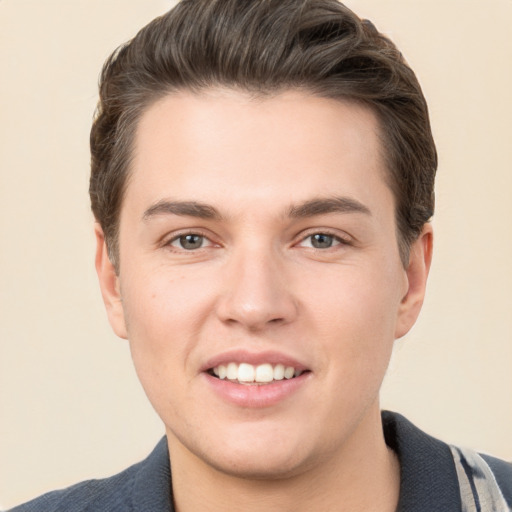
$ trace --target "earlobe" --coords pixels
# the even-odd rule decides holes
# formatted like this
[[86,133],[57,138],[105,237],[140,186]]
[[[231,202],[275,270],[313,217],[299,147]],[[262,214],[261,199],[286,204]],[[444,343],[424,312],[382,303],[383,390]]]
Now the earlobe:
[[119,284],[119,279],[116,270],[109,257],[105,240],[104,234],[100,225],[96,222],[95,226],[96,248],[95,265],[102,295],[109,321],[116,335],[127,340],[127,332]]
[[400,304],[398,314],[395,337],[397,339],[405,335],[412,327],[416,321],[420,312],[423,302],[425,294],[427,280],[431,264],[433,245],[433,232],[431,224],[425,224],[420,235],[415,242],[411,245],[410,252],[409,263],[406,270],[407,280],[407,290]]

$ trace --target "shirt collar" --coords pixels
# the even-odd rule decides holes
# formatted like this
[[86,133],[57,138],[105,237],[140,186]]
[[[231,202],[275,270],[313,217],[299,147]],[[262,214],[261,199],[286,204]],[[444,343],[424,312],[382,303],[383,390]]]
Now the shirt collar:
[[424,433],[401,415],[383,410],[382,415],[384,434],[387,445],[397,453],[400,464],[400,494],[397,512],[424,512],[445,511],[456,512],[462,509],[457,476],[451,451],[448,445]]
[[[382,419],[385,439],[388,446],[396,453],[400,463],[400,494],[397,512],[423,512],[446,511],[454,512],[462,510],[456,471],[450,449],[448,445],[424,433],[401,415],[387,411],[382,411]],[[170,463],[166,437],[163,437],[137,473],[133,489],[133,510],[150,510],[156,512],[174,512],[172,493]]]

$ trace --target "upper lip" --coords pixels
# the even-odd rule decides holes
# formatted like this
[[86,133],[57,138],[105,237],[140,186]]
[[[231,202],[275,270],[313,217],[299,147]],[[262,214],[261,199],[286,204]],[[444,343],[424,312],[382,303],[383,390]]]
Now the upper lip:
[[309,370],[308,367],[293,357],[276,351],[268,351],[252,352],[245,350],[230,350],[214,356],[209,359],[201,366],[200,371],[204,372],[221,365],[226,365],[232,362],[239,363],[247,363],[255,366],[267,363],[274,365],[281,364],[285,366],[289,366],[301,371]]

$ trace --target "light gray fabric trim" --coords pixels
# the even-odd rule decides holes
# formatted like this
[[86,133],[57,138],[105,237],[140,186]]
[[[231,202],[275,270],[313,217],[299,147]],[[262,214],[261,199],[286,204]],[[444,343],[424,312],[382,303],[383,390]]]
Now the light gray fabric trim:
[[462,512],[512,512],[512,508],[509,508],[490,468],[483,458],[476,452],[468,449],[452,446],[450,446],[455,464],[459,483],[462,505]]

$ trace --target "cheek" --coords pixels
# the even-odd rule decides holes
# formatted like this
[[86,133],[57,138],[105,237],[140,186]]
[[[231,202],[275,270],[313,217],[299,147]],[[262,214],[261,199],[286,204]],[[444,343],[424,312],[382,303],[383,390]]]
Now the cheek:
[[203,288],[198,287],[198,282],[190,283],[185,276],[166,274],[162,271],[130,278],[121,289],[123,301],[123,307],[132,357],[138,375],[152,403],[160,389],[168,389],[189,368],[190,356],[196,343],[199,327],[211,309],[211,295]]
[[131,337],[140,338],[155,343],[159,342],[165,345],[169,338],[179,338],[187,334],[187,326],[192,329],[194,318],[198,321],[202,318],[211,301],[211,286],[205,286],[201,279],[190,273],[182,273],[163,267],[137,275],[131,274],[126,281],[126,287],[121,280],[121,290],[128,331]]
[[146,281],[145,286],[136,288],[139,293],[135,297],[126,292],[124,298],[124,306],[127,323],[128,338],[132,360],[139,380],[150,402],[157,413],[165,423],[177,414],[177,410],[182,402],[180,398],[186,390],[183,369],[186,365],[191,348],[186,333],[187,319],[184,315],[188,312],[183,303],[172,291],[174,287],[150,287],[151,282]]
[[324,346],[323,352],[330,360],[325,361],[332,378],[343,379],[345,385],[351,388],[356,394],[366,388],[378,387],[387,367],[393,344],[399,300],[398,276],[395,272],[383,273],[366,268],[358,271],[352,267],[344,272],[340,270],[336,278],[328,279],[329,287],[320,294],[318,290],[309,297],[310,308],[316,308],[315,330],[320,333],[320,341]]
[[305,288],[310,292],[306,295],[310,308],[314,308],[322,325],[328,329],[336,323],[339,327],[333,330],[345,335],[360,333],[366,333],[371,338],[370,334],[381,337],[387,334],[392,337],[400,300],[401,281],[399,273],[394,268],[384,272],[382,268],[373,268],[361,265],[361,266],[342,267],[335,269],[323,279],[324,286],[318,286],[318,281],[305,282]]

